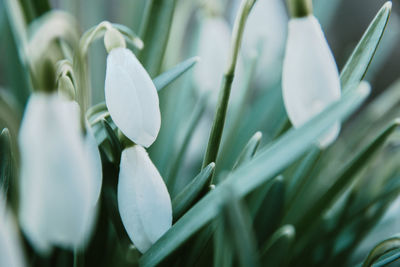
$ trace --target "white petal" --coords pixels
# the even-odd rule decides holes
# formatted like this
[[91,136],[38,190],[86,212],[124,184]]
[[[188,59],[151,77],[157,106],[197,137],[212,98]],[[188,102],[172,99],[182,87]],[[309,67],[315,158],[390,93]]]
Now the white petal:
[[172,226],[172,210],[170,197],[165,184],[162,178],[148,156],[147,152],[141,146],[135,145],[135,146],[127,148],[122,152],[121,158],[118,188],[118,205],[123,224],[130,238],[139,251],[143,253],[167,231]]
[[17,230],[15,226],[16,224],[10,214],[5,208],[5,204],[0,191],[0,266],[4,266],[21,267],[25,266],[24,256],[22,252],[22,247],[20,241],[18,237]]
[[155,140],[160,129],[161,119],[158,96],[156,89],[149,75],[135,56],[129,49],[123,48],[116,48],[111,51],[107,58],[107,65],[105,85],[105,98],[108,109],[113,120],[120,130],[132,141],[145,147],[150,146]]
[[[294,127],[299,127],[319,113],[329,105],[340,98],[341,93],[339,75],[332,52],[330,50],[319,23],[314,16],[290,19],[289,26],[288,37],[283,69],[282,84],[284,104],[289,117]],[[339,133],[340,125],[338,121],[323,137],[319,140],[320,146],[325,147],[334,141]]]
[[22,229],[38,251],[44,253],[49,252],[52,245],[58,245],[64,247],[78,247],[82,241],[87,223],[93,212],[91,201],[93,197],[93,190],[91,180],[91,170],[85,153],[83,139],[80,132],[79,110],[73,102],[68,102],[62,99],[56,94],[35,93],[30,98],[27,105],[21,126],[19,141],[21,152],[20,207],[19,214]]

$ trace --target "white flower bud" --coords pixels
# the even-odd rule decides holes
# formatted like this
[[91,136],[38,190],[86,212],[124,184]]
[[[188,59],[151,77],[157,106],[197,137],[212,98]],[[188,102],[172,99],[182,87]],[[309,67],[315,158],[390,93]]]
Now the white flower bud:
[[160,128],[161,122],[158,94],[154,84],[146,71],[133,53],[129,49],[123,48],[115,48],[109,54],[107,58],[107,64],[105,84],[105,98],[107,107],[113,120],[122,133],[134,142],[148,148],[155,140],[158,134]]
[[130,238],[139,251],[143,253],[147,251],[172,225],[172,209],[170,197],[166,186],[162,178],[143,147],[136,145],[135,146],[126,148],[122,153],[121,157],[118,187],[118,207],[123,224]]
[[[283,98],[288,116],[294,127],[299,127],[316,115],[332,103],[340,99],[341,94],[339,74],[335,62],[334,58],[325,38],[323,32],[319,23],[313,15],[300,18],[292,18],[289,23],[288,36],[282,76],[282,82]],[[336,139],[340,130],[340,122],[336,122],[319,140],[320,147],[326,147]]]
[[79,248],[87,237],[88,226],[93,219],[94,208],[93,199],[94,199],[93,170],[88,160],[80,128],[79,113],[79,108],[75,102],[70,102],[63,99],[56,93],[49,94],[43,93],[34,93],[30,98],[27,104],[21,126],[19,138],[21,153],[20,202],[19,216],[22,229],[29,240],[40,253],[48,253],[53,245],[69,248]]

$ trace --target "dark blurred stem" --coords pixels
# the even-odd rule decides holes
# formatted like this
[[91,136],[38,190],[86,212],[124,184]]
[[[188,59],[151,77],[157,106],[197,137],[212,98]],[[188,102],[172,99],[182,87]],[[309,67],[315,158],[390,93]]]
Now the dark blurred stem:
[[312,14],[313,13],[312,0],[287,0],[288,7],[289,11],[291,17],[294,18],[304,17]]
[[228,62],[228,66],[223,77],[216,110],[210,135],[202,167],[203,168],[212,162],[216,161],[221,140],[224,126],[231,88],[235,73],[236,64],[241,43],[246,20],[256,0],[243,0],[239,9],[235,22],[233,30],[231,47],[229,60]]
[[139,54],[139,59],[152,78],[159,74],[162,62],[166,48],[175,8],[177,0],[149,0],[146,7],[144,19],[141,26],[140,35],[144,43],[144,49]]

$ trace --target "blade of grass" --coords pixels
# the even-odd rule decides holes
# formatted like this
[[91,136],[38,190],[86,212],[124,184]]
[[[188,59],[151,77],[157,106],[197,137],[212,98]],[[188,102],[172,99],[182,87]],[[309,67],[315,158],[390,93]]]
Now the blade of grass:
[[392,6],[392,2],[388,0],[379,11],[367,29],[348,60],[343,68],[341,72],[340,79],[341,79],[342,91],[346,91],[353,85],[351,84],[357,83],[363,79],[365,75],[382,37],[386,27],[388,20],[390,16]]
[[200,173],[174,198],[172,202],[173,212],[173,218],[175,222],[188,210],[193,206],[196,200],[200,199],[201,195],[207,190],[209,182],[213,173],[215,167],[215,163],[210,163],[206,168],[202,169]]
[[276,231],[270,239],[265,243],[260,252],[260,256],[263,266],[284,266],[288,259],[287,255],[294,241],[295,237],[295,228],[291,225],[284,225]]
[[335,121],[342,120],[350,115],[366,98],[369,94],[370,90],[366,84],[361,84],[357,89],[351,90],[342,97],[340,101],[333,104],[324,111],[298,129],[292,129],[272,144],[261,151],[249,162],[233,172],[220,184],[194,206],[179,220],[141,257],[140,262],[141,266],[154,266],[162,262],[168,255],[174,251],[200,229],[218,215],[219,211],[219,207],[223,202],[221,195],[226,188],[232,188],[239,197],[242,197],[273,177],[289,164],[291,163],[304,153]]
[[232,35],[232,41],[229,60],[228,58],[228,66],[223,76],[217,106],[207,147],[202,166],[202,169],[211,162],[216,162],[225,122],[230,93],[235,73],[236,64],[244,30],[247,18],[256,0],[243,0],[236,17]]
[[262,136],[262,132],[256,132],[251,138],[242,151],[234,165],[233,170],[245,163],[251,160],[255,154],[260,144]]
[[140,34],[145,45],[143,50],[139,54],[139,58],[151,77],[158,75],[160,71],[162,62],[166,48],[173,17],[177,0],[149,0],[146,7],[145,16],[142,22]]
[[157,90],[158,91],[160,91],[182,75],[183,74],[190,69],[199,61],[199,57],[192,57],[178,64],[169,70],[159,75],[153,79],[153,83],[154,83]]
[[312,228],[313,225],[319,221],[314,218],[321,215],[325,209],[331,206],[334,201],[338,198],[340,193],[351,183],[356,176],[355,175],[365,164],[372,156],[376,154],[388,138],[400,125],[400,120],[395,120],[380,134],[352,160],[344,168],[335,180],[334,183],[321,198],[315,204],[302,218],[297,225],[298,232],[301,233],[306,230]]

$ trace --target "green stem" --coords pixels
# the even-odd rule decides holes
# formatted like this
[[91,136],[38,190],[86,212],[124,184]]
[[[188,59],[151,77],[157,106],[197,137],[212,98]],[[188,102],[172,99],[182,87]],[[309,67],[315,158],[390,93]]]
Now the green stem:
[[146,7],[146,11],[141,30],[140,35],[145,44],[144,48],[139,55],[139,59],[152,78],[159,74],[162,62],[166,48],[175,8],[177,0],[150,0]]
[[293,18],[298,18],[307,16],[313,13],[313,11],[312,0],[287,0],[290,16]]
[[216,161],[221,140],[224,126],[231,88],[235,73],[236,64],[246,21],[249,14],[256,0],[243,0],[234,24],[230,54],[228,65],[223,77],[216,111],[209,139],[207,148],[203,162],[202,168],[206,167],[210,163]]

